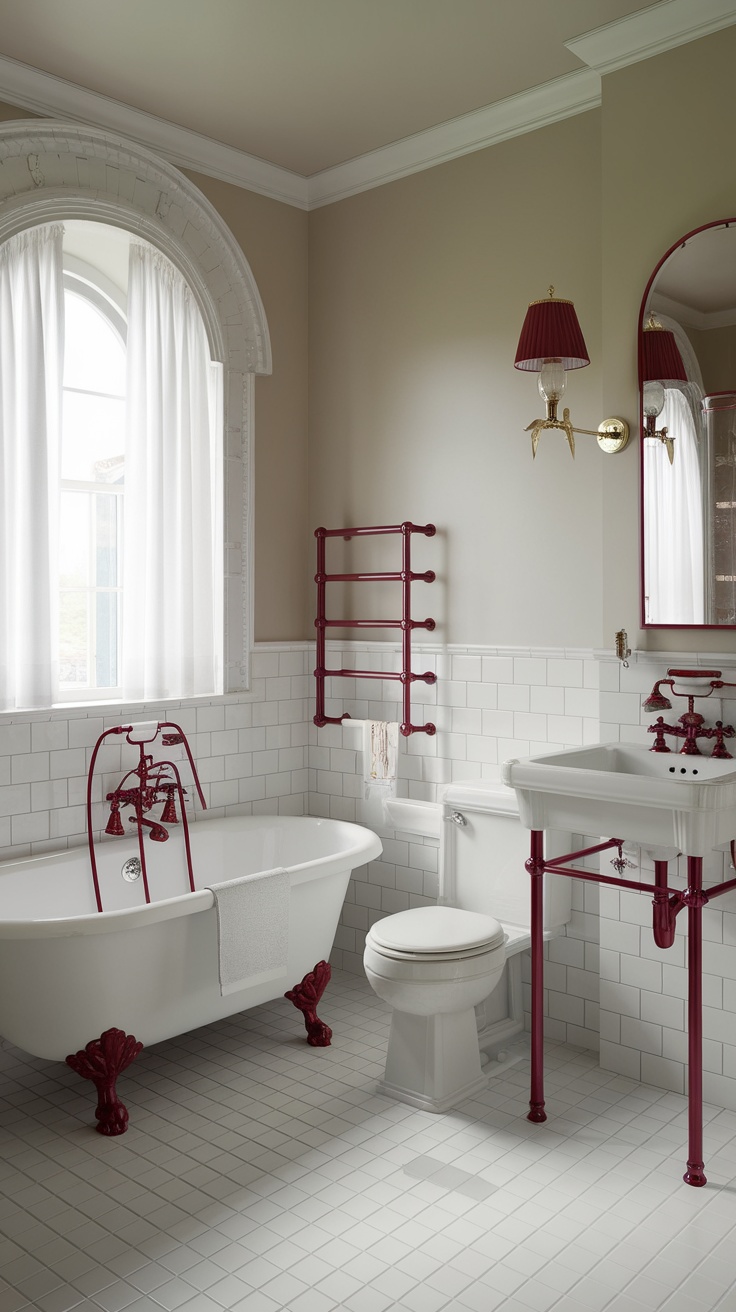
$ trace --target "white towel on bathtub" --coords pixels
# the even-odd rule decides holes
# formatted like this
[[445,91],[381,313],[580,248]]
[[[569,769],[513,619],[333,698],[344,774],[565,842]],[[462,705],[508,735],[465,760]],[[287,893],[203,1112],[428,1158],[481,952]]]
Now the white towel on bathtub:
[[209,886],[214,896],[217,916],[220,989],[222,997],[251,985],[286,978],[288,942],[290,878],[286,869],[278,868]]

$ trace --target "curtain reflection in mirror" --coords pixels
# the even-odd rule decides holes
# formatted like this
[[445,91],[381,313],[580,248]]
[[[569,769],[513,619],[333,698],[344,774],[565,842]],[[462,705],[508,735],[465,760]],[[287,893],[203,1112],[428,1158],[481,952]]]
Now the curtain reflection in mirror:
[[736,542],[734,532],[734,516],[736,512],[736,391],[711,393],[705,397],[703,405],[706,423],[706,447],[711,478],[711,494],[709,501],[712,508],[712,522],[706,541],[710,543],[711,557],[707,573],[711,581],[711,605],[715,623],[736,625]]
[[696,398],[685,393],[697,391],[697,385],[690,383],[685,389],[665,388],[664,408],[658,421],[674,439],[675,457],[671,464],[663,443],[651,439],[644,442],[645,536],[645,588],[646,622],[654,624],[702,624],[705,613],[703,539],[703,502],[699,437],[696,425]]

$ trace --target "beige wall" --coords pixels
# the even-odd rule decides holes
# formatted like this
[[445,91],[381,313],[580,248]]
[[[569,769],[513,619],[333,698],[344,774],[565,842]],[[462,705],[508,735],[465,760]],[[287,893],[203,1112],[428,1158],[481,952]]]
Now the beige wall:
[[736,324],[725,327],[700,331],[689,328],[685,330],[695,352],[702,373],[704,390],[708,393],[721,391],[736,390]]
[[[733,214],[736,199],[728,165],[736,121],[730,78],[736,55],[736,27],[604,77],[601,109],[315,212],[310,217],[310,515],[313,524],[433,519],[443,530],[436,543],[416,549],[446,580],[429,603],[444,624],[439,635],[449,642],[612,646],[614,631],[626,626],[633,645],[654,650],[733,650],[733,634],[693,630],[639,630],[639,465],[636,327],[643,289],[657,260],[681,234],[711,219]],[[521,429],[541,410],[533,380],[510,367],[527,300],[543,294],[549,281],[576,302],[593,365],[569,377],[567,398],[575,422],[591,428],[610,413],[626,416],[635,431],[629,449],[615,458],[600,455],[593,439],[580,437],[574,466],[559,435],[544,435],[534,465]]]
[[[600,420],[600,119],[597,110],[324,208],[310,214],[310,516],[313,526],[435,521],[441,531],[434,543],[417,543],[416,566],[436,568],[442,582],[417,596],[416,618],[431,613],[442,621],[437,637],[453,643],[587,645],[600,644],[601,504],[608,465],[592,438],[579,437],[574,462],[561,433],[543,435],[535,463],[524,427],[543,411],[534,376],[513,370],[514,353],[528,301],[545,295],[549,283],[575,302],[594,364],[570,375],[568,395],[574,421],[593,428]],[[389,568],[388,542],[378,542],[372,559]],[[361,610],[372,603],[361,594]]]
[[265,309],[272,346],[273,374],[257,378],[255,386],[255,636],[258,641],[303,640],[304,582],[304,543],[308,536],[308,513],[306,494],[308,459],[307,420],[307,214],[301,210],[200,174],[188,174],[225,221],[242,248],[254,275]]
[[[632,415],[636,402],[636,329],[642,295],[655,264],[680,236],[706,222],[735,214],[736,198],[731,164],[736,116],[732,91],[733,69],[736,58],[736,27],[730,28],[603,78],[602,130],[603,207],[602,220],[604,407]],[[675,629],[635,632],[638,613],[638,465],[634,459],[611,460],[604,501],[603,615],[606,634],[624,623],[637,644],[653,650],[734,651],[734,633]]]
[[0,121],[7,120],[25,119],[26,118],[30,119],[39,117],[17,106],[9,104],[5,102],[0,102]]

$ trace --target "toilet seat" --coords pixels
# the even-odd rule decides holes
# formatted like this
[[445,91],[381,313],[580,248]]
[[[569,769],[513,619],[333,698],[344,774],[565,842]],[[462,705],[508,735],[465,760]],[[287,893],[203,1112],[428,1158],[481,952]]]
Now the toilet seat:
[[368,935],[368,940],[375,951],[385,957],[396,960],[441,961],[451,961],[480,956],[503,946],[505,939],[504,930],[498,921],[487,915],[446,906],[432,906],[412,909],[392,915],[374,924]]

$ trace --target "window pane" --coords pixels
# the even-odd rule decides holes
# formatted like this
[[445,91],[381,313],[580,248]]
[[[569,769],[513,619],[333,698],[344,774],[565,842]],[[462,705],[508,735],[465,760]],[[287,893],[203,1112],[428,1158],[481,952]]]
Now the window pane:
[[125,401],[70,392],[64,392],[62,451],[62,479],[117,483],[122,481],[123,471]]
[[118,513],[119,499],[116,495],[94,494],[96,539],[95,564],[95,583],[97,587],[116,587],[119,581],[118,576]]
[[62,589],[82,587],[86,588],[90,584],[89,551],[90,529],[89,524],[90,494],[81,492],[62,490],[60,501],[59,576]]
[[[60,683],[68,688],[110,688],[118,685],[121,544],[120,537],[121,496],[101,489],[123,484],[125,433],[125,346],[106,315],[82,293],[65,291],[65,365],[61,471],[60,624]],[[69,483],[97,484],[101,492],[70,488]]]
[[[116,495],[99,493],[93,494],[95,521],[95,583],[98,589],[118,587],[120,556],[118,537],[118,514],[121,507],[121,499]],[[114,591],[98,591],[95,597],[95,685],[99,688],[117,686],[118,623],[119,594]]]
[[99,688],[116,687],[118,683],[117,666],[118,638],[118,593],[98,592],[95,597],[96,615],[95,686]]
[[62,590],[60,600],[60,686],[88,685],[89,680],[88,647],[89,613],[88,607],[89,594],[80,590],[70,591]]
[[116,494],[90,492],[62,489],[60,505],[60,683],[62,687],[118,687],[120,532],[121,498]]
[[90,301],[68,290],[65,294],[65,349],[64,386],[114,394],[121,396],[125,393],[125,352],[122,342],[105,316]]

